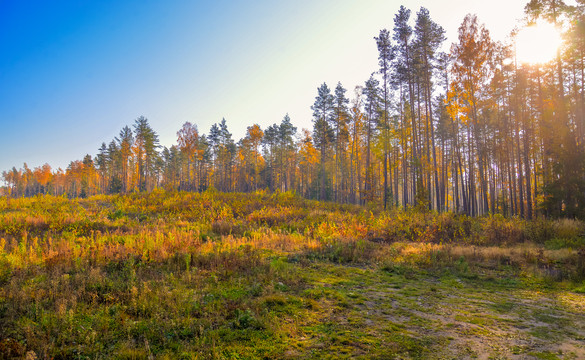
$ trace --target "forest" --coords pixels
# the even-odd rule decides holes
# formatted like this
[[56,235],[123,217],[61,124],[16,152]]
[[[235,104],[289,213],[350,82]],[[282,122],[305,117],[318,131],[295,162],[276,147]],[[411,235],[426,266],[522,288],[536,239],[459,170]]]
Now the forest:
[[226,118],[213,125],[206,135],[188,121],[177,131],[177,144],[161,148],[156,132],[145,117],[140,116],[108,143],[104,142],[95,156],[89,155],[71,162],[67,168],[54,170],[47,164],[31,169],[25,164],[21,169],[13,168],[2,173],[5,186],[1,189],[3,196],[16,197],[48,194],[72,197],[150,191],[157,188],[200,192],[213,187],[221,192],[293,191],[305,198],[392,208],[417,208],[477,215],[499,214],[530,219],[538,216],[580,218],[585,217],[585,5],[567,6],[561,1],[532,0],[525,6],[527,24],[545,20],[563,29],[563,43],[555,58],[547,63],[521,63],[516,59],[514,43],[495,42],[475,15],[466,16],[458,31],[458,40],[445,52],[445,32],[424,7],[414,14],[403,5],[394,16],[391,30],[382,29],[372,42],[379,52],[379,66],[365,82],[349,90],[340,83],[330,86],[324,83],[319,87],[313,105],[313,129],[297,129],[287,113],[280,122],[263,129],[257,124],[250,125],[245,136],[237,142],[231,135]]
[[189,121],[176,131],[176,144],[166,148],[146,117],[139,116],[110,141],[61,170],[46,165],[4,171],[0,197],[0,359],[551,359],[584,359],[585,351],[585,0],[572,7],[559,0],[532,0],[525,6],[526,27],[544,20],[562,30],[563,44],[549,62],[522,62],[514,43],[496,43],[475,15],[466,16],[459,29],[459,37],[447,52],[445,32],[424,7],[414,14],[403,5],[393,17],[393,27],[368,40],[378,51],[378,66],[364,83],[349,90],[341,84],[318,86],[313,105],[312,129],[298,129],[289,115],[265,129],[251,123],[244,137],[236,142],[224,118],[205,133]]

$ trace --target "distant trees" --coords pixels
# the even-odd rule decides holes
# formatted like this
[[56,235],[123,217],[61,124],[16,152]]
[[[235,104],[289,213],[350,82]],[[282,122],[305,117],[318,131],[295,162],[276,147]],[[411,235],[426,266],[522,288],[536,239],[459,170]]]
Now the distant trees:
[[392,46],[389,32],[385,29],[380,31],[379,37],[374,38],[376,41],[379,54],[378,58],[380,69],[379,71],[382,76],[382,103],[383,107],[381,127],[382,129],[382,139],[384,151],[383,170],[384,184],[383,206],[386,210],[390,190],[388,186],[388,170],[390,139],[390,126],[388,118],[389,116],[389,97],[388,88],[390,80],[390,71],[391,63],[394,57],[394,49]]
[[372,144],[377,128],[379,112],[379,98],[378,89],[379,81],[375,79],[372,74],[366,83],[362,91],[365,97],[364,101],[365,113],[365,134],[366,138],[365,161],[365,181],[362,200],[365,203],[373,200],[375,196],[374,175],[374,171],[372,161]]
[[301,195],[310,198],[316,198],[317,196],[315,189],[316,177],[316,167],[319,162],[319,158],[320,158],[318,150],[315,148],[313,139],[309,130],[303,129],[301,138],[297,143],[298,149],[298,170],[299,176],[297,177],[298,181],[297,189]]
[[292,125],[289,115],[287,113],[279,125],[275,124],[268,127],[264,133],[263,140],[265,159],[266,160],[265,167],[266,180],[269,188],[284,191],[292,190],[296,172],[296,152],[294,144],[294,136],[297,128]]
[[424,210],[461,212],[473,216],[498,213],[530,219],[536,216],[585,216],[585,3],[580,0],[577,6],[567,6],[562,0],[530,0],[526,6],[528,21],[540,18],[566,25],[565,44],[552,63],[537,65],[516,64],[510,45],[495,43],[475,15],[467,15],[460,26],[457,40],[446,54],[440,51],[445,40],[444,29],[433,21],[428,10],[421,7],[412,20],[410,10],[401,5],[394,17],[392,30],[382,29],[374,39],[378,52],[378,69],[348,96],[346,89],[339,81],[333,90],[325,83],[319,85],[312,108],[313,129],[298,131],[287,113],[282,120],[263,129],[257,123],[249,126],[244,137],[235,142],[225,119],[213,125],[207,134],[202,134],[194,123],[185,122],[177,133],[177,144],[160,148],[158,136],[145,117],[138,117],[131,127],[126,125],[112,141],[102,143],[94,159],[88,155],[79,161],[72,161],[66,169],[51,169],[49,165],[31,169],[26,165],[2,172],[2,195],[15,197],[51,194],[83,197],[101,193],[125,193],[151,190],[160,187],[170,190],[203,191],[211,186],[221,191],[294,191],[305,197],[331,201],[418,208]]
[[415,98],[415,77],[413,57],[412,41],[411,37],[413,32],[412,28],[409,22],[411,11],[403,6],[401,6],[394,18],[393,38],[396,42],[396,60],[394,64],[394,83],[399,91],[399,108],[400,130],[402,157],[402,204],[406,206],[413,204],[417,193],[418,178],[420,163],[418,146],[416,113],[414,108]]
[[154,179],[154,173],[156,173],[156,161],[158,157],[157,149],[159,146],[158,136],[150,126],[147,119],[142,116],[135,120],[134,127],[135,136],[134,149],[134,153],[137,169],[136,173],[138,174],[137,184],[140,191],[152,190],[155,186]]
[[327,174],[325,170],[325,165],[330,145],[334,138],[334,132],[330,125],[330,120],[334,114],[334,98],[328,86],[324,82],[318,89],[318,94],[312,107],[313,113],[314,130],[313,131],[313,140],[320,153],[320,168],[319,177],[320,181],[319,186],[319,199],[324,200],[328,199],[326,186]]
[[335,141],[335,153],[334,190],[334,201],[347,202],[347,174],[346,176],[347,160],[346,154],[349,140],[349,133],[348,124],[349,118],[348,107],[349,99],[345,96],[346,90],[339,81],[334,92],[333,111],[333,115],[331,119],[332,127],[334,131]]
[[201,180],[200,173],[196,170],[200,168],[199,163],[203,160],[204,146],[198,132],[197,126],[187,121],[177,133],[178,139],[178,149],[181,153],[177,154],[175,149],[168,150],[168,154],[169,160],[177,159],[180,164],[181,156],[186,164],[185,175],[187,179],[181,179],[181,189],[194,191],[200,188]]
[[[491,59],[494,49],[494,45],[487,30],[483,25],[479,25],[476,15],[467,15],[459,30],[459,43],[453,44],[451,52],[454,59],[452,68],[453,80],[451,84],[453,93],[458,102],[459,115],[467,128],[468,162],[468,189],[466,208],[471,215],[484,214],[488,212],[488,199],[486,170],[487,154],[485,146],[485,130],[487,118],[487,113],[482,113],[483,107],[487,105],[489,80],[493,76]],[[480,175],[480,192],[476,191],[476,173]],[[479,204],[476,196],[479,195]],[[477,165],[478,171],[474,171]]]
[[262,143],[264,137],[264,133],[258,124],[247,127],[247,134],[238,144],[238,161],[240,166],[238,191],[251,191],[258,190],[260,182],[260,174],[261,170],[264,166],[264,159],[260,153],[260,149],[259,148]]
[[[418,58],[419,64],[419,85],[423,106],[423,115],[425,122],[424,136],[425,140],[424,146],[426,150],[426,188],[429,189],[429,204],[432,208],[431,193],[431,175],[433,179],[434,185],[435,210],[442,211],[444,208],[441,193],[439,171],[439,164],[437,160],[437,149],[435,141],[435,131],[433,94],[433,80],[437,66],[438,51],[445,39],[443,28],[437,24],[430,18],[429,11],[425,8],[421,8],[417,14],[416,23],[414,31],[415,39],[414,43]],[[432,156],[432,165],[428,162]],[[432,168],[432,174],[430,168]]]
[[208,138],[210,146],[213,166],[211,172],[214,186],[221,191],[233,191],[233,182],[232,184],[236,152],[236,144],[232,138],[232,134],[229,132],[225,118],[218,124],[212,125]]

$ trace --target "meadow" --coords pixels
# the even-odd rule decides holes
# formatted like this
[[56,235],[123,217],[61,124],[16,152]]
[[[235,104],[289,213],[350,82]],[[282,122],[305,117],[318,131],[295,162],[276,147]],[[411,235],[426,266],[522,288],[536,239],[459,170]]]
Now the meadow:
[[198,193],[156,191],[126,195],[100,195],[84,199],[47,196],[13,199],[0,197],[0,359],[285,359],[289,358],[434,359],[585,359],[585,223],[575,220],[524,220],[494,216],[473,218],[461,215],[410,210],[381,211],[375,208],[305,200],[290,193],[255,192],[250,194],[210,192]]

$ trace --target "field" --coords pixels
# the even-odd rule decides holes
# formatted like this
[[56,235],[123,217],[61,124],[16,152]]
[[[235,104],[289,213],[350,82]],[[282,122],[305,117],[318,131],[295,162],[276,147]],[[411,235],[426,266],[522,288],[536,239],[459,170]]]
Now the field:
[[396,210],[385,213],[371,208],[303,200],[289,193],[226,194],[209,191],[201,194],[155,191],[149,194],[97,196],[85,200],[46,196],[24,199],[0,198],[0,358],[53,359],[255,359],[302,358],[425,359],[585,359],[585,224],[574,220],[537,220],[529,222],[499,217],[470,218],[458,215]]

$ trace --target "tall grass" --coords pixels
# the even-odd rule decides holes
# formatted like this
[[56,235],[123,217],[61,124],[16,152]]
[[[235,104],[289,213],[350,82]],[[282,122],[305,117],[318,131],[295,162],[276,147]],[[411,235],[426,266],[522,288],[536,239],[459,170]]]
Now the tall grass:
[[295,307],[287,311],[306,315],[319,304],[284,296],[288,288],[303,288],[303,279],[292,264],[303,267],[318,262],[382,268],[392,271],[406,267],[438,272],[449,271],[467,276],[476,276],[487,271],[518,275],[523,274],[560,281],[582,282],[585,278],[584,223],[573,220],[536,220],[531,222],[500,217],[471,218],[463,215],[394,210],[387,212],[376,212],[356,206],[308,201],[288,193],[270,194],[260,191],[252,194],[192,193],[157,191],[147,194],[113,195],[71,200],[61,197],[46,196],[18,199],[0,198],[0,353],[9,357],[71,358],[104,354],[119,358],[179,357],[183,354],[196,354],[201,358],[221,358],[218,352],[235,341],[248,346],[256,342],[264,354],[283,354],[283,342],[274,341],[299,331],[292,324],[288,329],[270,309]]

